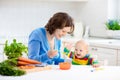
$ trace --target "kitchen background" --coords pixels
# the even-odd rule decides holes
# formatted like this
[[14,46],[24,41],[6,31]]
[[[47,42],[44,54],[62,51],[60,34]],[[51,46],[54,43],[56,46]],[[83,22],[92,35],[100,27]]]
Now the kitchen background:
[[119,0],[0,0],[0,38],[2,37],[21,36],[28,36],[31,31],[36,28],[44,26],[47,22],[50,17],[55,13],[60,11],[69,13],[74,19],[75,22],[81,23],[85,26],[89,26],[90,28],[90,36],[101,37],[107,37],[105,23],[108,19],[109,18],[119,18],[120,12],[120,5],[116,5],[120,2]]
[[[17,38],[15,39],[20,40],[24,43],[27,44],[28,37],[31,31],[36,28],[41,27],[42,27],[46,24],[48,20],[54,13],[59,12],[66,12],[73,17],[75,23],[77,28],[75,35],[77,34],[81,35],[78,37],[77,35],[77,38],[81,38],[83,37],[84,29],[87,27],[89,39],[91,43],[90,46],[90,51],[93,53],[99,53],[96,55],[101,55],[101,53],[108,53],[106,54],[102,54],[101,58],[99,59],[103,60],[107,59],[110,62],[114,62],[109,65],[120,65],[120,48],[119,39],[117,38],[119,40],[113,40],[109,39],[109,41],[107,38],[109,38],[107,34],[105,23],[108,19],[120,19],[120,0],[0,0],[0,53],[2,56],[0,57],[1,61],[4,56],[3,55],[3,46],[5,42],[6,39],[10,39]],[[105,38],[108,40],[104,40]],[[115,58],[111,60],[111,58]],[[92,41],[91,39],[92,37]],[[93,39],[94,37],[94,41]]]

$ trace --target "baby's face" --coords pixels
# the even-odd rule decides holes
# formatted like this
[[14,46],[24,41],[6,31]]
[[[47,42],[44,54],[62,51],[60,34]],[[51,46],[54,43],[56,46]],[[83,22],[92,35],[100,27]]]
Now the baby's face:
[[87,46],[84,44],[79,43],[75,45],[75,56],[78,58],[84,58],[88,52]]

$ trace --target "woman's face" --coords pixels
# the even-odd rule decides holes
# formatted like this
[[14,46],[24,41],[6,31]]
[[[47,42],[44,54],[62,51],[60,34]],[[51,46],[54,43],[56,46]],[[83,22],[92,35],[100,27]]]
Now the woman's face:
[[57,39],[59,39],[64,36],[69,32],[70,32],[71,28],[72,27],[65,27],[62,29],[56,29],[54,34]]

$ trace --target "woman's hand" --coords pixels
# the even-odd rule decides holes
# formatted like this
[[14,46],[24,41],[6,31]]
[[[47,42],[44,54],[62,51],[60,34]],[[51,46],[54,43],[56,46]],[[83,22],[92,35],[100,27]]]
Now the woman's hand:
[[58,53],[58,51],[56,50],[49,50],[48,53],[49,58],[51,58],[55,57]]

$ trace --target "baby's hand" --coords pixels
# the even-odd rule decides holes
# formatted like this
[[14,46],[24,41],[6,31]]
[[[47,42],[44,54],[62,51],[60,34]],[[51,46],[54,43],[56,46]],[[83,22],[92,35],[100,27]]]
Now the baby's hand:
[[101,65],[97,64],[93,64],[92,66],[95,68],[99,67]]
[[68,50],[71,50],[74,44],[72,43],[66,43],[65,46]]

